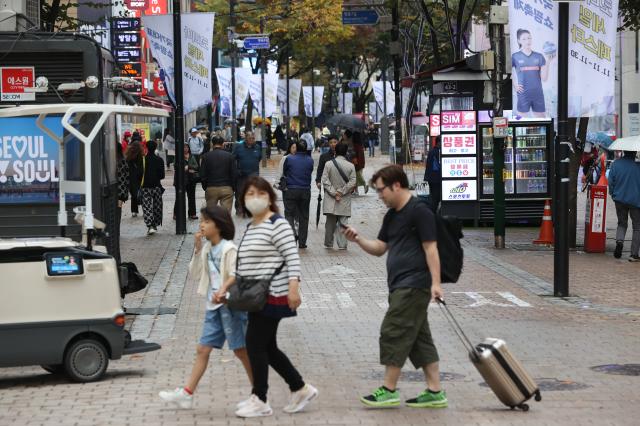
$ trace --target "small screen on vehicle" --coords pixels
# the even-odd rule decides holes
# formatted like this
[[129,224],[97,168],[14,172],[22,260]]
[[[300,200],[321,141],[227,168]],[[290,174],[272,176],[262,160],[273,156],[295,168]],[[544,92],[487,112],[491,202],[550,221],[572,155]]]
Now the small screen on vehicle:
[[83,275],[84,271],[83,266],[83,260],[81,255],[76,253],[48,253],[44,254],[47,268],[47,274],[50,276],[62,276]]

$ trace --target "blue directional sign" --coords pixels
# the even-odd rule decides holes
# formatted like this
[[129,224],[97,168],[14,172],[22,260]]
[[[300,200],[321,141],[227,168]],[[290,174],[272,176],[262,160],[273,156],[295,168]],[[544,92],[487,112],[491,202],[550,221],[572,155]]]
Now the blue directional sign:
[[248,50],[266,49],[270,49],[270,40],[268,36],[256,36],[254,37],[248,37],[244,38],[244,48]]
[[342,10],[342,21],[343,25],[376,25],[379,20],[379,16],[376,10],[372,9],[361,9],[357,10]]
[[362,87],[362,83],[359,81],[353,80],[355,81],[349,81],[348,83],[348,87],[354,89],[354,88],[358,88]]

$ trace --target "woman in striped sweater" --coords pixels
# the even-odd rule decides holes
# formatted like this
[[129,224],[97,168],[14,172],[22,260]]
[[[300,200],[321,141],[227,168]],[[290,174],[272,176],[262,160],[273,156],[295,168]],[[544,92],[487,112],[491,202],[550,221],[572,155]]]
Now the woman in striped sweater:
[[[292,393],[289,403],[283,410],[288,413],[294,413],[302,410],[318,393],[317,389],[305,383],[299,373],[288,358],[277,346],[277,330],[281,319],[294,316],[301,303],[299,288],[300,272],[300,260],[294,234],[288,222],[278,212],[275,193],[270,183],[257,175],[247,178],[240,200],[243,209],[252,219],[247,228],[238,251],[239,262],[236,274],[248,278],[263,278],[273,276],[270,287],[267,304],[262,311],[249,313],[246,343],[254,379],[252,397],[238,408],[236,415],[240,417],[256,417],[272,415],[273,411],[267,401],[268,379],[269,365],[286,381]],[[222,300],[232,282],[220,289],[216,297]]]

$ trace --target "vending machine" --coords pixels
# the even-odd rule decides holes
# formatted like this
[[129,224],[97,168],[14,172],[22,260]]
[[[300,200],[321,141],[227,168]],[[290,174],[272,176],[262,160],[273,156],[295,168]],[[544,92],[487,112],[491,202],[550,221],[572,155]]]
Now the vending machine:
[[[508,135],[505,139],[505,159],[503,172],[506,200],[506,214],[508,220],[541,220],[545,200],[551,198],[552,160],[552,138],[553,130],[551,121],[540,121],[538,122],[519,122],[511,123],[508,130]],[[480,124],[479,129],[482,151],[479,157],[481,164],[480,220],[484,221],[493,219],[492,207],[494,187],[493,152],[493,129],[490,124]]]

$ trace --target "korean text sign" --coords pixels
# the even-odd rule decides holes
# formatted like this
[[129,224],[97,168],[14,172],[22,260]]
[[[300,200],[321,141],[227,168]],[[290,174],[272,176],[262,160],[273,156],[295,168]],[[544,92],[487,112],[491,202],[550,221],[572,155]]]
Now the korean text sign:
[[454,177],[463,178],[476,177],[477,170],[476,167],[476,157],[442,157],[442,176],[447,177],[456,178]]
[[477,200],[477,180],[442,180],[442,199],[448,201],[472,201]]
[[443,111],[440,115],[440,120],[441,132],[466,131],[476,131],[476,115],[475,111]]
[[34,86],[34,67],[0,67],[0,87],[1,101],[13,102],[20,101],[35,101],[35,93],[29,93],[25,91],[25,88]]
[[444,155],[476,154],[477,150],[477,140],[475,134],[443,134],[441,137],[441,153]]

